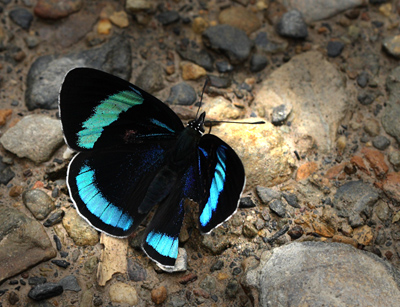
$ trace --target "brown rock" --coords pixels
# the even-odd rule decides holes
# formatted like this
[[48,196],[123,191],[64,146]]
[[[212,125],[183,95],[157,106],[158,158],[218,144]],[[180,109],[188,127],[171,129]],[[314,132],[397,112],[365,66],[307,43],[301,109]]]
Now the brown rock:
[[112,23],[121,28],[124,28],[129,26],[129,21],[127,13],[124,11],[120,11],[118,12],[113,12],[111,16],[109,18]]
[[331,227],[331,226],[319,221],[313,221],[312,224],[313,227],[315,232],[316,233],[324,237],[329,237],[327,238],[333,237],[333,236],[335,233],[335,231],[333,227]]
[[354,229],[353,236],[353,238],[360,244],[365,245],[363,246],[371,245],[371,244],[373,240],[373,234],[372,230],[369,226],[365,225]]
[[200,34],[204,32],[209,26],[209,22],[203,18],[201,17],[195,17],[192,23],[192,29],[195,33]]
[[111,24],[110,20],[106,19],[101,19],[98,24],[97,26],[97,30],[98,34],[102,34],[107,35],[109,34],[112,28],[112,24]]
[[382,189],[388,197],[392,199],[398,203],[400,203],[400,172],[396,172],[398,173],[389,173],[386,178],[386,179],[383,183]]
[[357,248],[358,244],[357,240],[356,240],[353,238],[348,237],[340,235],[334,235],[332,238],[332,242],[335,242],[347,244],[351,245]]
[[185,80],[195,80],[201,77],[206,75],[206,70],[202,67],[193,63],[188,62],[184,62],[182,63],[181,63],[180,67],[182,71],[182,78]]
[[151,292],[151,297],[152,301],[156,304],[161,304],[166,300],[167,296],[167,289],[163,286],[160,287],[155,289],[154,288]]
[[359,156],[356,155],[351,158],[350,162],[354,165],[361,171],[367,174],[368,175],[370,175],[370,172],[364,162],[363,158],[360,156]]
[[12,110],[10,109],[0,109],[0,126],[3,126],[9,118],[11,116],[12,112]]
[[210,298],[210,294],[204,290],[202,289],[194,289],[193,291],[194,295],[203,297],[207,299]]
[[317,163],[313,162],[307,162],[299,167],[296,174],[296,181],[299,181],[307,178],[318,169],[318,167]]
[[23,187],[19,185],[16,185],[12,187],[11,188],[9,192],[9,196],[12,197],[16,197],[22,194],[23,190]]
[[196,280],[197,280],[198,276],[196,274],[192,273],[189,273],[179,279],[179,283],[182,284],[186,284],[190,282],[192,282]]
[[369,162],[377,177],[382,177],[388,172],[389,168],[387,164],[385,163],[384,158],[384,154],[377,150],[372,149],[368,148],[364,147],[361,152],[363,153],[368,162]]
[[343,170],[345,166],[345,163],[341,163],[341,164],[336,165],[330,168],[326,173],[325,177],[329,179],[334,179],[338,177],[339,175]]
[[233,6],[224,10],[219,14],[218,19],[221,24],[227,24],[245,31],[248,36],[253,32],[261,27],[261,23],[257,16],[243,7],[237,6]]
[[82,0],[38,0],[34,10],[35,15],[41,18],[46,19],[59,19],[67,16],[75,12],[80,10],[82,7]]

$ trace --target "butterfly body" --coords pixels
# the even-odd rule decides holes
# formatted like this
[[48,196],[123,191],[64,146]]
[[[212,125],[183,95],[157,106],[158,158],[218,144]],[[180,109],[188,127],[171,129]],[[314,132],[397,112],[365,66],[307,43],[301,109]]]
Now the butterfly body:
[[149,212],[158,205],[153,217],[145,232],[142,247],[147,255],[162,266],[172,267],[177,257],[179,242],[178,238],[184,216],[184,200],[190,198],[199,204],[199,229],[206,234],[230,217],[236,210],[245,183],[244,170],[242,163],[231,147],[216,136],[204,133],[205,112],[185,127],[175,113],[159,100],[128,82],[103,72],[87,68],[77,68],[67,74],[61,89],[59,105],[64,135],[67,145],[79,152],[71,161],[68,169],[67,180],[69,191],[79,213],[95,228],[113,236],[122,237],[130,235],[142,222]]

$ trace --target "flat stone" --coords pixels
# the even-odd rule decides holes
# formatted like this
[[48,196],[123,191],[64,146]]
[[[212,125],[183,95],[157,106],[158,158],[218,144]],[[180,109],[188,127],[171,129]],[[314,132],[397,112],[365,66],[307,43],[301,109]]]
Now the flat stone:
[[220,51],[228,57],[232,64],[236,64],[245,61],[249,56],[251,47],[251,43],[245,32],[237,28],[233,27],[229,25],[216,25],[208,28],[204,31],[202,36],[204,44],[209,47],[216,50]]
[[281,200],[277,199],[273,200],[269,203],[269,208],[275,213],[279,216],[281,217],[285,217],[286,213],[286,209],[285,206]]
[[400,172],[396,172],[398,173],[391,173],[387,174],[386,179],[383,183],[383,184],[382,188],[385,193],[390,199],[394,200],[397,205],[400,205]]
[[60,284],[54,283],[44,283],[46,284],[41,284],[36,286],[29,291],[28,296],[32,299],[38,301],[51,298],[62,294],[63,292],[63,288]]
[[10,208],[4,205],[0,205],[0,283],[4,280],[21,272],[39,263],[50,259],[56,256],[57,252],[53,247],[42,225],[38,222],[28,217],[14,208]]
[[266,205],[270,202],[275,199],[280,199],[281,195],[279,192],[274,190],[270,188],[258,186],[257,185],[256,190],[258,196],[261,200],[264,205]]
[[245,8],[240,6],[232,6],[228,8],[223,10],[222,10],[218,17],[219,23],[222,24],[227,24],[242,30],[248,35],[249,35],[261,27],[262,24],[257,15],[253,13]]
[[384,159],[385,157],[383,153],[379,151],[365,147],[361,151],[365,158],[367,160],[374,171],[377,177],[382,177],[388,172],[389,168]]
[[319,151],[322,153],[330,153],[335,149],[338,129],[344,119],[352,109],[354,103],[354,99],[350,98],[348,90],[341,74],[335,66],[325,60],[322,54],[316,51],[310,51],[299,55],[294,56],[291,60],[272,72],[268,78],[261,83],[261,87],[255,96],[255,100],[260,116],[266,116],[274,108],[290,101],[293,106],[292,112],[294,116],[291,127],[291,129],[297,137],[299,142],[303,139],[310,138],[315,141]]
[[296,181],[300,181],[305,179],[309,177],[310,175],[318,170],[318,166],[317,163],[313,162],[307,162],[303,164],[297,169],[296,177]]
[[28,31],[33,20],[33,16],[31,12],[26,9],[22,8],[15,8],[9,12],[9,16],[12,21],[23,29]]
[[261,257],[260,265],[255,269],[246,273],[242,284],[248,294],[261,306],[301,306],[305,301],[310,302],[315,306],[397,306],[400,299],[399,280],[399,271],[388,262],[371,253],[359,250],[347,244],[314,242],[304,242],[300,243],[296,242],[264,253]]
[[48,161],[51,157],[54,151],[60,147],[64,142],[61,127],[59,121],[43,115],[30,115],[26,116],[14,126],[7,130],[0,139],[0,143],[4,146],[4,148],[22,158],[28,158],[36,163]]
[[46,19],[52,19],[54,20],[62,18],[80,10],[82,8],[83,4],[82,0],[38,0],[34,10],[35,15],[41,18]]

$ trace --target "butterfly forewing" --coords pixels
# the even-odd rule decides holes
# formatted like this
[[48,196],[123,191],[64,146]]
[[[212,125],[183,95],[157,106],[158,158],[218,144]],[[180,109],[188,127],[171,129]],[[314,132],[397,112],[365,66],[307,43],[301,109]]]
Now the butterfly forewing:
[[67,143],[70,147],[78,151],[87,151],[105,148],[118,147],[133,143],[138,143],[152,139],[159,139],[175,137],[184,128],[178,116],[166,105],[151,95],[128,82],[110,74],[90,68],[77,68],[70,71],[65,78],[60,91],[60,101],[59,105],[64,135]]
[[228,219],[237,209],[240,197],[245,184],[245,176],[243,164],[238,156],[230,146],[214,135],[208,134],[201,138],[199,146],[199,163],[200,175],[205,191],[203,199],[199,203],[199,227],[202,232],[207,233]]

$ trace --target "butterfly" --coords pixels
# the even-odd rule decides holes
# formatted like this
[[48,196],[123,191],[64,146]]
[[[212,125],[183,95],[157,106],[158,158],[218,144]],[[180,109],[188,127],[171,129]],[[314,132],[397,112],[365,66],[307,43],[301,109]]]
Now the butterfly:
[[199,229],[204,233],[209,233],[235,213],[245,184],[245,172],[241,160],[230,146],[215,135],[204,133],[205,111],[185,126],[178,116],[165,104],[150,94],[125,80],[102,71],[89,68],[75,68],[67,73],[62,84],[59,96],[59,109],[65,141],[70,148],[78,152],[69,163],[67,174],[67,184],[70,195],[80,215],[97,230],[116,237],[126,237],[133,233],[154,207],[159,205],[144,233],[142,248],[148,257],[163,267],[172,268],[178,256],[179,236],[184,217],[184,204],[186,199],[190,199],[199,204]]

